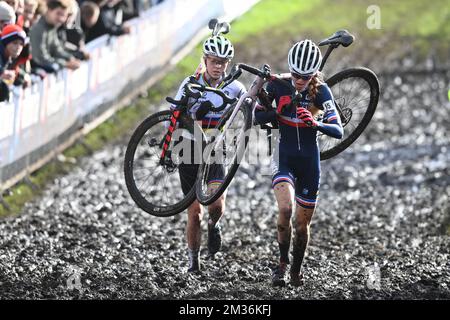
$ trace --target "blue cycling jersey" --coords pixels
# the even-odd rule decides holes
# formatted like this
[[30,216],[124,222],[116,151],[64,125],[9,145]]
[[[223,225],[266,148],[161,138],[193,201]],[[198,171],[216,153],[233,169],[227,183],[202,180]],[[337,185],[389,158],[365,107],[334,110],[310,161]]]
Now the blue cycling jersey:
[[[276,101],[276,110],[266,112],[258,108],[255,111],[255,118],[257,123],[261,124],[273,121],[278,121],[281,136],[279,145],[281,154],[300,155],[311,155],[318,152],[317,131],[339,139],[343,132],[339,116],[337,112],[331,91],[325,83],[321,84],[318,88],[318,92],[313,100],[308,94],[308,89],[300,93],[303,95],[296,106],[289,106],[296,91],[289,80],[282,80],[284,83],[276,82],[270,82],[266,88],[270,98]],[[297,115],[298,109],[302,107],[310,110],[313,105],[323,110],[323,114],[318,118],[318,127],[314,128],[308,127]]]
[[[255,119],[257,123],[262,124],[269,122],[278,122],[280,133],[278,149],[273,155],[272,164],[273,175],[272,182],[273,188],[277,183],[287,182],[295,186],[296,200],[297,204],[306,208],[311,208],[315,207],[320,181],[320,155],[318,146],[317,131],[336,138],[341,139],[343,132],[339,116],[337,112],[331,91],[325,83],[321,84],[316,95],[312,100],[308,93],[308,89],[300,93],[301,97],[296,105],[291,105],[293,97],[297,92],[291,81],[287,80],[270,82],[266,88],[271,101],[276,100],[276,110],[265,111],[259,106],[255,111]],[[312,105],[324,111],[317,119],[318,127],[309,127],[299,118],[297,113],[299,108],[311,109]]]

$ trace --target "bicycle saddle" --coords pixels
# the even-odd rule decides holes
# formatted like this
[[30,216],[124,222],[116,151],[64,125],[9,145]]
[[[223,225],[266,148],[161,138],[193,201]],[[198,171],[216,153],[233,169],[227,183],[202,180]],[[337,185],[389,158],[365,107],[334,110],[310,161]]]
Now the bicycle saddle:
[[322,46],[331,44],[335,44],[339,45],[340,44],[345,47],[349,46],[353,42],[355,37],[346,30],[340,30],[336,32],[330,37],[321,41],[318,46]]

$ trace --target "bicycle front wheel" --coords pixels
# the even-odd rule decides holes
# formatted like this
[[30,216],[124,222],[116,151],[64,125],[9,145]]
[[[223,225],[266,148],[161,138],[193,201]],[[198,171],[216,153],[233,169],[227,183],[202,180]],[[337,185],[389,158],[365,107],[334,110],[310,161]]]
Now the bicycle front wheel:
[[195,187],[196,171],[189,177],[185,174],[181,175],[179,171],[180,153],[175,151],[174,147],[180,144],[186,136],[193,132],[194,123],[181,114],[178,120],[179,128],[174,131],[167,151],[168,155],[161,162],[161,154],[168,130],[168,123],[171,119],[173,113],[168,110],[159,112],[147,118],[137,127],[130,140],[125,154],[124,171],[126,185],[132,198],[141,209],[154,216],[165,217],[174,215],[186,209],[195,199]]
[[358,138],[368,125],[376,109],[378,102],[380,90],[379,82],[376,75],[369,69],[361,67],[344,70],[334,75],[326,81],[332,92],[335,100],[337,110],[344,128],[344,134],[343,138],[339,140],[328,136],[322,133],[318,132],[318,139],[320,151],[320,160],[330,159],[346,149]]
[[248,144],[251,124],[251,106],[244,102],[233,116],[234,107],[230,107],[224,114],[218,124],[215,133],[210,136],[211,141],[207,143],[203,155],[203,160],[199,168],[197,177],[196,192],[197,200],[204,205],[209,205],[218,199],[225,191],[232,180],[244,156]]

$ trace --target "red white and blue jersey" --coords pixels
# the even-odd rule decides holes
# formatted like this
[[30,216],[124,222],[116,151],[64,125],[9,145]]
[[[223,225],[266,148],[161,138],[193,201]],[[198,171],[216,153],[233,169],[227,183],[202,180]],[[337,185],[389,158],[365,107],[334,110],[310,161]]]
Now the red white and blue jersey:
[[[277,122],[280,132],[278,147],[272,156],[272,186],[275,187],[278,183],[285,182],[290,183],[295,189],[296,202],[300,206],[307,208],[315,208],[320,182],[320,155],[318,145],[318,131],[338,139],[342,138],[343,130],[331,91],[326,84],[321,84],[318,88],[318,92],[314,98],[310,97],[307,89],[301,93],[301,98],[296,105],[291,105],[292,99],[297,93],[289,78],[288,80],[270,82],[266,88],[270,101],[276,100],[276,109],[267,111],[258,106],[255,111],[255,119],[257,123],[262,124],[269,122]],[[318,127],[308,127],[298,116],[299,107],[309,109],[313,106],[324,110],[323,114],[317,119]]]
[[[276,112],[265,112],[257,109],[255,112],[255,118],[257,122],[261,124],[276,120],[279,124],[280,136],[280,141],[279,145],[281,153],[294,155],[299,154],[310,155],[318,152],[317,130],[335,138],[342,138],[342,128],[340,118],[337,112],[332,93],[327,84],[323,83],[318,88],[318,92],[313,100],[309,95],[307,89],[301,93],[302,97],[296,106],[289,106],[296,91],[290,80],[283,80],[284,83],[276,82],[270,82],[266,89],[271,99],[275,100],[276,104]],[[299,108],[303,107],[309,110],[313,105],[325,112],[317,119],[319,125],[316,129],[308,127],[298,116],[297,112]],[[327,126],[327,124],[334,124],[334,126]]]

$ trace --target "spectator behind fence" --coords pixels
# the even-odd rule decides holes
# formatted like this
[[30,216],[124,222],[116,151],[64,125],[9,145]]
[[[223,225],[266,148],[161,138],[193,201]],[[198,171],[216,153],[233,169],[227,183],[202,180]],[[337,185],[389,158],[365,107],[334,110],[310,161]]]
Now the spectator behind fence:
[[24,6],[23,19],[24,17],[23,23],[23,27],[24,31],[28,34],[31,27],[35,20],[34,19],[35,14],[38,7],[38,1],[36,0],[25,0],[24,2]]
[[34,25],[36,22],[40,20],[41,16],[45,15],[45,14],[47,11],[47,1],[45,0],[38,0],[38,5],[35,11],[34,17],[32,21],[31,25]]
[[[32,63],[31,46],[29,40],[25,45],[18,59],[22,69],[31,75],[32,82],[36,82],[45,77],[47,73],[41,68],[37,67]],[[46,1],[44,0],[24,0],[23,21],[23,29],[29,36],[31,26],[36,23],[36,15],[40,16],[37,12],[39,6],[46,11],[46,4],[41,5],[41,1]]]
[[7,24],[12,24],[15,22],[16,18],[15,12],[13,8],[8,4],[4,1],[0,1],[0,32],[3,30],[4,26],[9,25]]
[[[85,39],[86,43],[91,41],[94,39],[106,34],[116,36],[130,33],[130,27],[122,24],[118,25],[115,22],[115,12],[114,8],[108,6],[109,1],[101,0],[95,0],[93,6],[91,1],[84,1],[81,8],[82,27],[86,37]],[[95,20],[96,13],[91,12],[97,12],[96,7],[101,9],[97,19]],[[91,24],[95,21],[95,24]]]
[[67,0],[49,0],[47,4],[47,11],[36,24],[31,27],[30,34],[31,44],[34,63],[42,68],[47,72],[55,72],[64,67],[74,70],[80,67],[80,61],[64,49],[64,45],[60,40],[58,36],[57,30],[62,24],[66,22],[68,14],[68,9],[71,3]]
[[[17,62],[17,58],[20,54],[23,48],[26,38],[25,32],[17,25],[10,24],[4,27],[1,34],[0,49],[0,76],[1,80],[0,89],[0,101],[6,101],[9,97],[9,89],[8,87],[17,81],[19,77],[19,68]],[[29,85],[30,80],[29,75],[27,80]]]
[[80,8],[81,16],[81,23],[83,30],[87,30],[93,27],[97,22],[99,18],[100,13],[100,9],[98,5],[96,3],[89,1],[84,1],[81,6]]
[[18,3],[18,5],[16,11],[16,24],[23,28],[24,18],[23,16],[24,12],[24,0],[19,0]]
[[65,50],[69,52],[76,58],[80,60],[89,60],[91,55],[85,50],[84,39],[84,34],[81,28],[80,15],[80,9],[78,4],[75,0],[71,0],[71,7],[69,8],[69,12],[68,17],[66,21],[58,30],[58,34],[60,39],[65,45]]
[[23,9],[24,5],[23,0],[2,0],[4,1],[12,7],[15,13],[16,18],[13,23],[20,26],[21,27],[23,27]]
[[137,6],[136,5],[134,0],[123,0],[119,2],[114,6],[117,12],[121,11],[122,13],[122,17],[123,21],[126,21],[139,16],[139,7]]
[[5,2],[11,7],[12,7],[15,13],[16,13],[19,8],[19,0],[2,0]]

